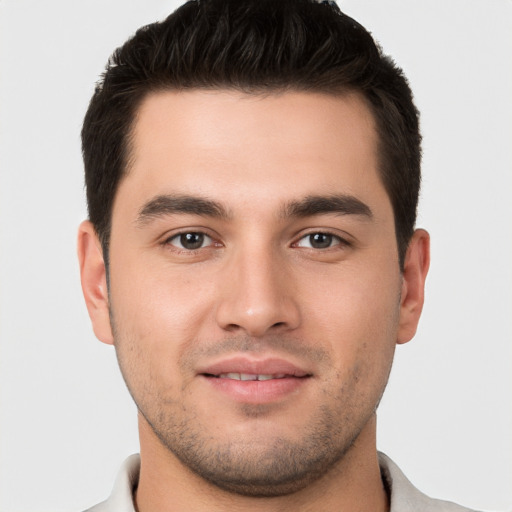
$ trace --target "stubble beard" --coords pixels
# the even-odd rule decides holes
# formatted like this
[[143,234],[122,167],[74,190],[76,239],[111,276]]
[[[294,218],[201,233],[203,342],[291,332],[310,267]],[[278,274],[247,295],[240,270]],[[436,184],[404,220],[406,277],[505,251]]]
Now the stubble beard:
[[[261,440],[252,438],[231,440],[230,442],[221,442],[209,435],[207,428],[201,428],[192,418],[183,420],[179,425],[162,415],[156,422],[149,420],[146,413],[139,407],[140,412],[160,441],[184,466],[203,479],[218,488],[235,494],[252,497],[274,497],[292,494],[306,487],[326,474],[343,459],[360,433],[349,429],[344,433],[326,406],[322,409],[314,424],[310,425],[296,441],[277,436],[272,439]],[[254,416],[256,411],[252,408],[250,415]]]
[[[146,358],[133,340],[121,339],[112,320],[117,355],[123,377],[140,413],[164,447],[180,461],[182,465],[217,488],[240,495],[254,497],[274,497],[287,495],[297,492],[323,477],[342,461],[374,414],[384,390],[389,370],[377,396],[358,395],[353,386],[357,382],[368,377],[364,371],[355,368],[351,378],[334,394],[324,389],[325,401],[302,427],[300,432],[292,439],[279,435],[245,438],[232,436],[227,440],[217,439],[189,404],[170,398],[153,382],[137,383],[138,375],[153,373],[148,369],[140,368],[140,362]],[[245,404],[238,411],[247,418],[261,418],[271,413],[271,406]],[[248,340],[240,341],[230,340],[229,346],[240,345],[241,350],[247,350]],[[317,358],[324,358],[327,354],[321,353]]]

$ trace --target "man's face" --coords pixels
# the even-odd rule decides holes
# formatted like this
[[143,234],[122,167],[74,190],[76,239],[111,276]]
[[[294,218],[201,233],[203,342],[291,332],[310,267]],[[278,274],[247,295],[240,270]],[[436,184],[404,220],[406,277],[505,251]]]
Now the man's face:
[[109,303],[114,340],[122,372],[140,412],[141,436],[165,448],[171,459],[221,487],[247,495],[283,494],[301,488],[336,465],[374,428],[373,416],[390,372],[395,343],[401,338],[403,300],[392,208],[377,171],[376,134],[371,114],[358,95],[333,96],[294,92],[256,96],[222,90],[154,93],[141,105],[134,129],[132,165],[117,190],[112,219]]

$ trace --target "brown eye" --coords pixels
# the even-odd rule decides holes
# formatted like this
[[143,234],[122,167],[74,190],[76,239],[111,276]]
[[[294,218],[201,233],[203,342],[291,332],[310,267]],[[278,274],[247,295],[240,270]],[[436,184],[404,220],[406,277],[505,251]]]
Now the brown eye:
[[325,249],[341,244],[342,240],[337,236],[328,233],[319,232],[315,233],[312,233],[302,238],[297,244],[298,247],[303,247],[317,249]]
[[171,238],[168,243],[172,245],[181,249],[190,250],[195,250],[210,245],[212,242],[211,238],[203,233],[197,232],[188,232],[179,234]]
[[309,236],[309,240],[310,244],[313,248],[324,249],[322,248],[327,248],[331,246],[333,240],[333,236],[328,234],[322,233],[316,233]]

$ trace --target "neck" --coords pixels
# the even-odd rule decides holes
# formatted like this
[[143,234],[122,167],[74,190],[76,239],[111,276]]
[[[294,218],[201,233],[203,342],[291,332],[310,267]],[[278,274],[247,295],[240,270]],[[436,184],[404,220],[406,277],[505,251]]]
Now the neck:
[[139,417],[139,424],[141,447],[141,468],[139,482],[136,494],[136,504],[138,512],[157,510],[164,512],[178,511],[197,512],[205,511],[214,512],[227,510],[249,512],[304,512],[321,510],[325,512],[348,510],[352,512],[387,512],[389,508],[388,498],[382,482],[378,461],[375,441],[376,435],[376,418],[373,416],[343,458],[327,473],[304,489],[289,495],[274,497],[249,497],[231,493],[216,487],[192,472],[162,445],[144,419]]

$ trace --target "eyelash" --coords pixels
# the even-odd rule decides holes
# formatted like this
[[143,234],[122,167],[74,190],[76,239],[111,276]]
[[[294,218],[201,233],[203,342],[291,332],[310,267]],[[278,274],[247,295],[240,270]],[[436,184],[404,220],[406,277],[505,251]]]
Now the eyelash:
[[[302,246],[303,248],[311,250],[325,251],[330,249],[334,249],[339,246],[344,247],[350,247],[351,243],[347,240],[339,235],[331,232],[327,230],[323,231],[312,231],[301,236],[298,241],[291,245],[298,247],[302,247],[298,244],[303,241],[316,235],[321,235],[325,237],[329,237],[332,245],[324,248],[316,247],[306,247]],[[332,242],[337,242],[333,244]]]
[[[165,239],[162,243],[163,246],[172,246],[175,250],[189,254],[194,254],[203,249],[216,245],[221,246],[220,242],[217,242],[212,236],[205,232],[200,230],[196,231],[192,230],[188,230],[173,234],[173,235]],[[176,246],[172,242],[173,240],[180,239],[187,235],[195,235],[203,237],[202,241],[201,246],[193,249],[189,249],[183,246],[182,240],[180,241],[181,247]],[[209,244],[203,247],[202,245],[204,242],[204,237],[211,240]]]
[[[175,250],[189,254],[194,254],[203,249],[206,249],[213,246],[221,247],[223,245],[214,239],[214,237],[203,231],[197,231],[189,230],[176,233],[165,239],[162,243],[163,246],[172,246]],[[305,248],[303,249],[318,251],[326,251],[330,249],[333,249],[339,246],[344,247],[350,247],[352,244],[344,238],[327,230],[323,231],[312,231],[301,236],[297,241],[292,244],[292,247]],[[326,247],[301,246],[300,243],[309,238],[311,244],[311,237],[317,235],[321,235],[329,238],[329,245]],[[194,235],[202,237],[201,244],[199,247],[190,249],[183,246],[183,237],[187,235]],[[180,247],[172,243],[172,241],[180,238]],[[204,241],[205,238],[210,239],[209,245],[203,246]]]

